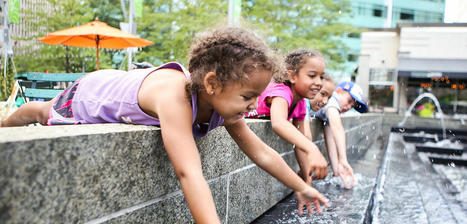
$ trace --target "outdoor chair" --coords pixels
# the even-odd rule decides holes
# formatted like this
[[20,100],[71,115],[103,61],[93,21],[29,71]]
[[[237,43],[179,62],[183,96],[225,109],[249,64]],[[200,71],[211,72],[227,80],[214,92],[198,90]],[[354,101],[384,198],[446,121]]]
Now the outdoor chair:
[[46,101],[51,99],[61,92],[69,85],[67,82],[71,83],[81,77],[85,75],[85,73],[50,73],[30,72],[25,73],[17,75],[13,78],[17,79],[20,86],[19,91],[19,95],[23,98],[24,102],[33,101]]

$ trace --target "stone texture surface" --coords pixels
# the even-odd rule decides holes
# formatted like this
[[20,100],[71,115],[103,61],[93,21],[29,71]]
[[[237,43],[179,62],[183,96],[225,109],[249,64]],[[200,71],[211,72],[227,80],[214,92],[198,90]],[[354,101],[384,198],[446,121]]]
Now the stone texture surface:
[[[5,128],[0,129],[0,223],[80,223],[94,220],[94,224],[105,221],[112,223],[156,222],[183,223],[193,221],[181,193],[179,184],[162,143],[159,128],[153,127],[118,124],[99,124],[99,125]],[[251,221],[292,191],[255,166],[241,151],[222,126],[196,141],[201,155],[204,175],[210,184],[221,221],[232,223],[243,223]],[[343,117],[347,139],[353,144],[366,144],[374,140],[373,136],[380,131],[381,117],[377,115],[364,115],[355,117]],[[292,145],[284,141],[272,131],[269,120],[248,120],[248,125],[261,139],[280,153],[296,171],[297,165],[294,155]],[[322,124],[312,119],[313,140],[325,154],[322,130]],[[370,137],[362,136],[371,133]]]
[[[177,194],[154,203],[119,217],[104,222],[107,223],[120,223],[124,224],[129,223],[192,223],[193,221],[188,207],[181,191],[180,190]],[[209,183],[210,188],[212,193],[218,214],[221,220],[225,220],[226,215],[227,197],[227,183],[228,179],[227,177],[223,177]]]
[[[250,169],[235,174],[231,176],[229,196],[229,223],[248,223],[253,220],[286,196],[292,191],[277,180],[256,166]],[[284,156],[284,158],[289,165],[296,170],[298,169],[298,165],[296,165],[294,153]]]

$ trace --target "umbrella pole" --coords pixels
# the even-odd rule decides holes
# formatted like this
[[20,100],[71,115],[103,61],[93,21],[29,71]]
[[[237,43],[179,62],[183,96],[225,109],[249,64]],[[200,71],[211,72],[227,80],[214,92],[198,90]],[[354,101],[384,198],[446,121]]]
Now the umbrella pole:
[[99,35],[96,36],[96,41],[97,55],[97,70],[99,70]]
[[99,70],[99,47],[97,47],[97,70]]

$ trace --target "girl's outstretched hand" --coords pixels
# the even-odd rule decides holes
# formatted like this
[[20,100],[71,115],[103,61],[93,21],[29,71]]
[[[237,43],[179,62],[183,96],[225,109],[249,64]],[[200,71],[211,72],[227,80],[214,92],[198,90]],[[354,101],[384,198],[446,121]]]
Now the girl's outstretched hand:
[[312,176],[310,175],[314,172],[313,180],[314,179],[324,179],[327,175],[328,172],[327,161],[317,147],[316,147],[308,157],[309,162],[311,165],[311,167],[308,174],[306,174]]
[[322,211],[320,203],[324,205],[326,208],[328,205],[328,199],[327,199],[314,188],[309,186],[307,186],[304,190],[300,191],[295,191],[296,196],[298,200],[298,214],[301,215],[303,214],[303,209],[304,205],[306,205],[309,213],[313,215],[314,211],[311,205],[311,203],[313,203],[317,212],[321,215]]
[[344,188],[349,189],[350,189],[355,186],[355,179],[352,167],[351,167],[347,161],[339,161],[338,168],[338,173],[337,173],[341,178],[344,185]]

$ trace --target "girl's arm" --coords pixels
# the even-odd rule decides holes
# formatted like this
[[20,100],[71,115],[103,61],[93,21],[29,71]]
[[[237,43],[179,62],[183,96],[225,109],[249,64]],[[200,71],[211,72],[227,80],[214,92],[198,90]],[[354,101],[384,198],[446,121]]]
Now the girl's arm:
[[[272,127],[274,132],[290,143],[295,145],[296,149],[301,151],[304,153],[299,153],[296,155],[301,157],[297,158],[302,161],[308,160],[307,164],[309,165],[309,168],[301,167],[305,170],[304,175],[309,176],[314,170],[315,174],[315,177],[319,179],[326,177],[327,173],[327,163],[324,157],[321,153],[316,145],[308,138],[304,134],[304,125],[301,125],[302,129],[301,128],[302,132],[297,129],[292,123],[287,120],[288,114],[288,104],[286,100],[280,97],[274,97],[272,100],[270,108],[271,108],[270,114]],[[306,159],[302,158],[306,154]],[[298,164],[305,165],[301,163]]]
[[324,132],[325,142],[328,153],[329,158],[334,175],[338,175],[338,166],[339,160],[337,152],[336,144],[334,140],[332,132],[329,126],[325,125],[324,128]]
[[339,160],[342,160],[347,161],[346,150],[346,142],[345,131],[343,127],[339,111],[336,109],[338,108],[330,107],[327,110],[327,112],[329,124],[333,138],[337,148],[337,152]]
[[[296,148],[294,151],[298,162],[300,167],[300,171],[299,171],[301,176],[305,181],[305,182],[311,186],[312,182],[312,178],[311,177],[313,168],[311,168],[311,165],[308,160],[307,155],[307,154],[304,149],[300,149]],[[309,124],[309,121],[302,121],[294,120],[293,123],[295,127],[309,139],[312,141],[311,136],[311,132]]]
[[338,169],[337,167],[338,174],[342,179],[346,188],[351,188],[355,184],[355,179],[352,168],[348,162],[346,152],[346,139],[345,132],[340,115],[339,111],[333,107],[329,107],[327,110],[328,117],[331,133],[332,134],[335,146],[337,148],[338,162]]
[[[152,112],[158,115],[160,122],[162,137],[166,151],[173,166],[176,174],[180,182],[182,190],[193,217],[196,223],[220,223],[209,187],[203,175],[200,157],[192,132],[192,109],[190,103],[185,95],[184,85],[184,80],[175,84],[165,86],[158,90],[158,94],[148,94],[145,102],[150,103],[154,102]],[[178,88],[180,91],[173,91]]]
[[225,127],[242,151],[257,165],[280,181],[288,187],[294,190],[299,201],[298,207],[300,216],[302,212],[303,205],[307,205],[310,213],[313,213],[313,210],[309,203],[313,202],[317,211],[321,213],[322,211],[320,206],[320,202],[326,206],[327,206],[327,200],[315,189],[305,183],[287,164],[280,156],[277,152],[268,146],[255,135],[246,124],[246,123],[243,119],[235,123]]

